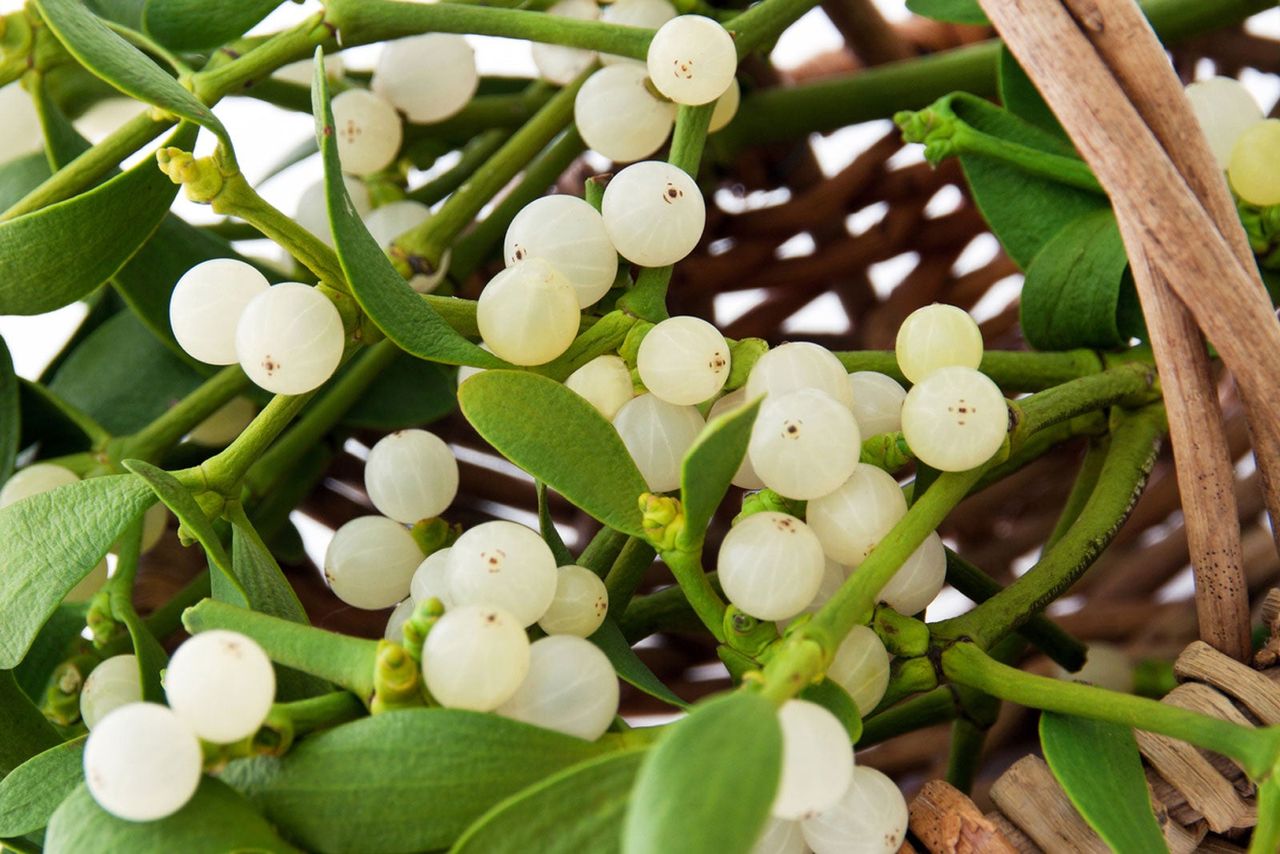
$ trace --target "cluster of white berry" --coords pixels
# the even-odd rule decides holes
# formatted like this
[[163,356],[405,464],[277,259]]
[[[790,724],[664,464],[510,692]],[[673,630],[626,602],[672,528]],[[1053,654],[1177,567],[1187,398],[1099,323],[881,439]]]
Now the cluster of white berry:
[[855,764],[848,734],[838,719],[822,706],[803,700],[789,700],[777,713],[783,736],[782,773],[769,820],[753,850],[753,854],[803,854],[811,850],[817,854],[893,854],[904,841],[908,823],[908,809],[902,794],[890,778],[874,769]]
[[1262,109],[1247,89],[1236,78],[1214,77],[1189,84],[1185,90],[1197,120],[1220,167],[1227,171],[1231,187],[1242,200],[1255,205],[1264,206],[1280,204],[1280,118],[1265,119]]
[[272,286],[257,268],[236,259],[213,259],[190,268],[175,285],[169,306],[170,325],[177,341],[188,354],[199,361],[217,366],[239,363],[249,378],[260,387],[276,394],[295,395],[312,391],[330,378],[340,364],[346,342],[342,319],[332,302],[316,288],[296,282],[285,282]]
[[200,634],[183,643],[174,654],[163,676],[167,706],[144,701],[137,659],[132,655],[115,656],[100,663],[84,682],[80,698],[81,717],[90,732],[84,748],[83,763],[87,789],[103,810],[128,821],[154,821],[175,813],[189,801],[199,785],[204,762],[201,741],[222,746],[251,738],[266,720],[275,697],[275,674],[268,656],[255,641],[236,632],[217,630]]

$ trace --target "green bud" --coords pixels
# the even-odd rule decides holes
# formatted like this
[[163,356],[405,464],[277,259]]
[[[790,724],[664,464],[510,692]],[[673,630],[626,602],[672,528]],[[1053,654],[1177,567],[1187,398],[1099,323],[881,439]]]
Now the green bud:
[[769,345],[765,340],[758,338],[746,338],[730,343],[730,373],[725,385],[727,391],[735,390],[745,385],[749,375],[756,363],[769,349]]
[[655,325],[649,321],[638,320],[631,328],[619,350],[619,354],[630,368],[635,368],[640,346],[644,338]]
[[753,659],[759,657],[778,637],[777,627],[774,623],[761,620],[742,611],[730,603],[726,610],[723,625],[727,645],[734,650]]
[[911,451],[900,431],[871,436],[862,443],[860,462],[872,465],[892,473],[906,466],[913,458]]
[[[584,200],[590,204],[598,211],[601,209],[604,191],[607,184],[608,176],[594,176],[584,181]],[[650,82],[646,76],[646,83]]]
[[948,156],[956,152],[953,139],[963,124],[951,112],[947,97],[920,111],[903,111],[896,114],[893,119],[896,125],[902,130],[903,140],[909,143],[921,143],[925,145],[925,157],[932,165],[936,165]]
[[411,657],[420,663],[422,654],[422,648],[426,638],[432,628],[445,611],[443,604],[437,597],[430,597],[425,601],[418,603],[413,613],[403,626],[404,646]]
[[47,719],[62,726],[72,726],[80,720],[79,699],[85,678],[100,661],[97,657],[87,654],[80,654],[65,660],[56,667],[50,677],[41,706],[41,711]]
[[462,533],[462,528],[460,524],[450,523],[438,517],[422,520],[413,525],[410,532],[425,557],[430,555],[442,549],[451,547]]
[[86,624],[93,635],[93,643],[96,648],[101,649],[120,633],[122,629],[113,616],[110,604],[109,592],[104,588],[98,592],[91,598],[86,617]]
[[731,522],[735,525],[750,516],[760,512],[777,512],[784,513],[803,519],[806,510],[807,502],[788,499],[767,488],[747,493],[742,498],[742,509]]
[[656,495],[646,492],[641,495],[638,502],[642,515],[642,526],[650,542],[660,552],[669,551],[675,548],[677,538],[684,528],[684,517],[680,501],[673,497]]
[[925,623],[912,617],[899,614],[887,605],[882,604],[877,607],[871,626],[891,655],[906,658],[915,658],[925,655],[929,649],[930,639],[929,629]]
[[156,155],[159,168],[176,184],[183,185],[187,199],[200,204],[212,204],[225,187],[225,177],[212,158],[196,158],[190,153],[175,147],[165,147],[158,150]]
[[378,642],[374,674],[374,691],[370,704],[370,713],[375,714],[396,709],[425,706],[421,673],[419,663],[402,645],[384,639]]

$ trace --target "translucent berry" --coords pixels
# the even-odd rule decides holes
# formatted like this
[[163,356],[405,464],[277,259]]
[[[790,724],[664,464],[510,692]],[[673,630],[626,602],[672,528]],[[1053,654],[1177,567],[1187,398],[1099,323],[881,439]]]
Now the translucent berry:
[[187,437],[189,441],[202,446],[214,448],[224,447],[240,435],[257,414],[257,408],[251,400],[242,396],[236,396],[193,429]]
[[894,781],[878,770],[864,766],[856,766],[847,790],[834,805],[804,820],[801,824],[804,840],[815,854],[892,854],[899,851],[905,839],[909,820],[908,805]]
[[722,96],[717,99],[709,122],[708,133],[714,133],[722,129],[730,123],[736,115],[741,102],[741,89],[736,77]]
[[1220,168],[1227,170],[1235,143],[1246,130],[1264,119],[1263,111],[1251,93],[1237,79],[1226,77],[1215,77],[1190,83],[1185,90],[1198,123]]
[[646,334],[638,350],[637,365],[640,378],[650,393],[670,403],[688,405],[702,403],[718,393],[728,379],[730,368],[730,346],[716,327],[701,319],[689,315],[662,320]]
[[324,575],[331,589],[341,600],[354,607],[371,610],[393,607],[409,594],[410,581],[424,556],[408,530],[403,525],[381,516],[365,516],[348,521],[336,531],[325,554]]
[[397,238],[426,221],[430,216],[430,209],[422,203],[405,199],[391,202],[374,209],[364,217],[364,224],[379,246],[385,250],[390,248]]
[[875,546],[907,512],[907,506],[900,487],[893,477],[876,467],[866,464],[858,464],[853,473],[840,487],[831,493],[809,502],[806,511],[807,522],[819,539],[827,556],[846,566],[855,567],[861,563]]
[[334,305],[324,294],[312,287],[299,283],[285,282],[271,287],[251,300],[244,310],[236,330],[236,347],[241,367],[256,385],[275,394],[296,395],[312,391],[328,380],[336,370],[342,358],[345,341],[342,319]]
[[597,303],[610,289],[617,275],[618,262],[617,253],[609,239],[600,213],[582,198],[558,194],[539,198],[522,208],[509,225],[504,242],[504,258],[507,268],[529,258],[539,258],[547,262],[573,286],[580,309]]
[[51,463],[34,463],[19,470],[13,474],[0,490],[0,508],[6,507],[24,499],[47,492],[56,488],[78,482],[80,477],[65,467]]
[[603,199],[602,212],[608,234],[619,254],[631,262],[647,267],[659,267],[674,264],[688,255],[701,239],[705,222],[705,202],[694,180],[680,168],[658,161],[643,161],[626,167],[616,174],[607,185]]
[[[275,79],[305,87],[309,89],[313,83],[315,62],[313,58],[308,58],[284,65],[272,75]],[[336,80],[341,78],[345,72],[345,67],[341,54],[331,53],[324,56],[324,65],[326,77],[330,80]]]
[[530,648],[528,673],[514,695],[495,710],[500,715],[590,741],[597,739],[605,732],[617,714],[619,699],[618,679],[606,655],[591,642],[571,635],[554,635],[535,641]]
[[438,122],[451,117],[463,109],[475,94],[479,81],[474,50],[463,36],[443,33],[431,33],[390,41],[382,48],[371,82],[372,91],[406,115],[410,121],[423,124]]
[[783,737],[782,770],[778,789],[772,808],[774,817],[791,820],[804,819],[830,807],[838,801],[850,783],[854,766],[854,756],[848,733],[838,719],[823,707],[808,701],[792,699],[783,704],[778,714]]
[[492,711],[513,696],[528,673],[530,664],[530,643],[519,621],[501,608],[473,605],[459,607],[449,611],[436,622],[427,636],[422,652],[422,668],[427,687],[433,698],[443,706],[481,711]]
[[[749,453],[745,453],[737,471],[732,478],[733,485],[746,489],[753,490],[762,488],[764,484],[755,471],[751,463]],[[718,417],[743,405],[746,401],[745,389],[739,389],[720,398],[711,408],[708,413],[707,421],[708,425]]]
[[706,422],[693,406],[680,406],[668,403],[651,394],[641,394],[622,406],[612,422],[651,492],[666,492],[677,488],[680,483],[681,466],[685,455],[697,439]]
[[142,701],[142,690],[138,659],[132,654],[111,656],[95,666],[85,680],[81,689],[79,703],[81,718],[86,727],[91,730],[110,712],[122,706]]
[[409,598],[398,604],[393,610],[385,627],[383,637],[388,640],[398,643],[404,643],[404,625],[413,614],[416,607],[415,601]]
[[448,578],[451,597],[458,606],[481,605],[499,607],[516,619],[520,626],[530,626],[541,618],[553,600],[557,585],[557,565],[552,552],[536,531],[516,523],[501,520],[482,523],[463,533],[449,550]]
[[976,369],[980,364],[983,353],[983,339],[977,324],[967,312],[955,306],[937,303],[914,310],[903,322],[898,331],[895,346],[896,359],[904,376],[913,383],[918,383],[934,371],[944,367],[961,366]]
[[331,103],[339,156],[343,171],[354,175],[365,176],[383,170],[395,160],[402,141],[402,126],[400,117],[391,104],[369,91],[357,88],[347,90],[335,96]]
[[552,602],[537,624],[549,635],[572,635],[585,638],[593,634],[602,624],[608,612],[608,592],[603,581],[591,570],[575,565],[569,565],[558,568],[556,589]]
[[180,346],[196,360],[212,365],[231,365],[238,360],[236,349],[236,329],[247,306],[254,299],[267,291],[270,285],[265,276],[250,264],[235,259],[219,258],[200,263],[188,270],[177,282],[170,298],[169,315],[171,328]]
[[767,821],[764,829],[750,854],[809,854],[803,837],[800,822],[770,817]]
[[[531,49],[533,61],[543,79],[561,86],[569,84],[596,60],[596,52],[546,43],[534,42]],[[581,20],[596,20],[599,16],[599,9],[594,0],[560,0],[545,11],[549,15]]]
[[[601,14],[601,20],[614,24],[656,30],[677,15],[675,7],[667,0],[618,0],[604,8]],[[600,61],[606,66],[625,64],[645,69],[644,61],[608,54],[600,54]]]
[[620,408],[635,396],[631,374],[624,361],[618,356],[604,355],[595,358],[572,373],[565,381],[565,386],[587,400],[608,420],[613,420]]
[[946,576],[946,558],[944,545],[936,533],[931,533],[917,549],[909,556],[890,581],[880,592],[879,599],[901,614],[912,615],[923,611],[934,600],[945,584]]
[[399,522],[411,524],[440,515],[453,501],[458,491],[459,473],[457,462],[448,445],[434,434],[424,430],[410,429],[398,431],[383,437],[372,448],[366,461],[364,478],[366,490],[372,503],[381,514]]
[[180,646],[171,658],[164,677],[165,692],[170,707],[202,740],[222,744],[238,741],[255,734],[269,713],[275,697],[275,673],[268,655],[254,640],[240,633],[226,630],[212,630],[195,635]]
[[[300,195],[295,213],[296,222],[328,245],[333,246],[332,232],[328,216],[325,189],[325,181],[321,180],[307,187]],[[358,178],[344,174],[343,181],[347,193],[358,215],[363,217],[369,214],[372,209],[371,195],[366,185]]]
[[859,625],[854,627],[841,643],[827,671],[828,678],[845,689],[854,701],[861,715],[865,717],[875,709],[883,697],[890,678],[890,657],[879,637],[873,630],[865,626]]
[[709,18],[693,15],[683,15],[670,20],[659,28],[648,48],[647,67],[649,74],[658,90],[678,104],[695,105],[710,103],[723,95],[733,81],[737,66],[737,52],[733,39],[722,25]]
[[175,813],[191,799],[200,783],[203,761],[201,746],[194,732],[167,707],[150,703],[133,703],[118,708],[103,717],[89,735],[84,748],[83,761],[86,786],[97,804],[116,817],[133,822],[155,821]]
[[861,434],[864,440],[876,435],[899,431],[901,427],[901,408],[907,392],[893,377],[877,372],[861,371],[849,374],[849,381],[853,396],[853,413],[858,422]]
[[935,371],[913,386],[905,399],[902,412],[902,430],[904,439],[919,460],[942,471],[965,471],[986,463],[1001,447],[1007,433],[1009,416],[1006,401],[995,383],[978,371],[968,367],[948,367]]
[[446,609],[454,606],[449,584],[448,563],[449,547],[435,551],[424,559],[415,571],[410,584],[410,597],[415,604],[419,604],[431,598],[437,598]]
[[752,431],[748,452],[754,469],[765,485],[784,496],[800,500],[819,498],[835,490],[848,478],[858,464],[861,442],[857,422],[849,409],[822,391],[810,388],[779,395],[770,395],[762,405]]
[[732,528],[722,542],[717,561],[717,569],[726,597],[741,610],[762,620],[783,620],[799,614],[813,599],[822,581],[825,562],[821,546],[813,532],[801,520],[783,513],[761,512],[747,517]]
[[581,316],[576,292],[568,280],[546,261],[539,258],[531,258],[516,263],[494,276],[484,288],[477,305],[477,322],[483,340],[497,356],[517,365],[540,365],[552,360],[567,350],[577,335]]
[[1280,204],[1280,119],[1267,119],[1253,125],[1242,133],[1233,148],[1227,174],[1232,188],[1245,201],[1258,206],[1268,206]]
[[627,163],[644,159],[658,151],[671,133],[677,108],[672,102],[656,98],[643,65],[615,64],[597,71],[584,83],[575,98],[574,121],[585,144],[604,157],[616,162]]
[[852,410],[853,398],[847,373],[835,355],[822,346],[806,342],[790,342],[771,349],[761,356],[751,370],[746,387],[746,395],[749,400],[765,395],[780,396],[789,392],[809,388],[822,391]]

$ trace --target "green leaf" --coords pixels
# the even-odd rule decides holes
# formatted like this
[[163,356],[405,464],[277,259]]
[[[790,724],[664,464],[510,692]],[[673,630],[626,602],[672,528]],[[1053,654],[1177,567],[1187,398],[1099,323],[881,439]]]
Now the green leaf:
[[52,747],[34,756],[12,771],[0,784],[0,837],[19,837],[45,827],[57,807],[83,780],[83,750],[86,737],[81,737]]
[[[153,158],[147,158],[131,169],[80,195],[0,223],[0,264],[6,272],[0,280],[0,314],[32,315],[50,311],[78,300],[113,276],[129,259],[157,227],[175,197],[177,188],[159,169]],[[168,144],[189,145],[195,140],[195,126],[183,124],[175,131]]]
[[1021,324],[1025,338],[1032,347],[1044,350],[1072,349],[1078,347],[1109,349],[1127,343],[1128,337],[1118,326],[1118,312],[1127,279],[1128,259],[1114,216],[1108,208],[1081,216],[1064,226],[1038,253],[1027,270],[1020,306]]
[[[845,727],[849,734],[851,743],[856,744],[861,737],[863,726],[861,712],[852,698],[844,688],[828,679],[824,679],[819,683],[807,686],[800,694],[801,698],[822,706],[832,713]],[[870,714],[872,710],[868,709],[864,714]]]
[[544,780],[499,803],[472,825],[452,849],[452,854],[527,854],[535,851],[541,854],[615,854],[620,851],[620,829],[633,783],[645,753],[637,750],[614,753],[578,764]]
[[1063,139],[1067,139],[1067,134],[1033,83],[1008,49],[1002,44],[997,66],[999,98],[1004,107],[1019,118]]
[[56,608],[52,615],[40,630],[29,651],[13,672],[19,684],[28,697],[37,698],[42,697],[54,669],[68,657],[69,650],[84,643],[80,633],[86,628],[87,603],[64,603]]
[[671,691],[641,660],[626,640],[614,619],[608,617],[598,630],[588,639],[606,654],[618,675],[622,680],[648,695],[678,708],[687,708],[688,704]]
[[39,443],[42,456],[48,457],[85,450],[97,439],[102,439],[109,435],[94,419],[58,397],[42,384],[20,379],[20,408],[22,419],[22,435],[20,446],[24,447]]
[[[246,592],[249,605],[256,611],[309,626],[308,617],[294,590],[239,504],[229,507],[229,517],[232,527],[232,542],[231,563],[236,576]],[[279,702],[302,699],[332,690],[323,680],[277,665],[277,691]]]
[[482,814],[499,801],[556,772],[603,753],[606,747],[494,715],[460,710],[432,708],[394,711],[352,722],[302,740],[266,774],[247,783],[248,795],[282,831],[308,849],[329,852],[411,852],[447,847]]
[[201,509],[192,494],[170,474],[149,463],[139,460],[124,460],[123,466],[144,480],[159,498],[178,519],[184,529],[201,544],[212,565],[218,570],[222,577],[213,576],[214,594],[217,599],[239,605],[248,605],[248,595],[233,570],[231,562],[211,522]]
[[502,455],[605,525],[633,536],[644,537],[638,499],[648,488],[616,430],[591,404],[556,381],[531,373],[488,369],[471,377],[459,387],[459,401],[463,414],[481,436]]
[[267,821],[233,790],[218,780],[205,775],[191,801],[171,816],[153,822],[130,822],[115,817],[99,808],[83,783],[54,811],[45,839],[48,854],[95,854],[99,852],[181,852],[185,854],[222,854],[232,851],[293,852],[298,850],[282,840]]
[[[117,559],[116,576],[108,585],[110,607],[113,617],[123,623],[129,634],[137,661],[143,701],[156,703],[165,703],[165,695],[160,675],[168,663],[167,653],[139,616],[132,602],[132,590],[141,554],[141,540],[144,516],[140,516],[133,521],[117,545]],[[124,586],[120,582],[128,580],[128,585]]]
[[[1087,213],[1110,208],[1107,197],[1034,175],[999,160],[977,154],[963,154],[959,158],[976,204],[994,233],[1015,263],[1025,270],[1039,250],[1066,224]],[[957,116],[976,130],[1009,141],[1061,156],[1076,157],[1073,147],[1061,139],[982,99],[960,93],[949,101]]]
[[135,30],[141,30],[143,8],[146,0],[86,0],[86,4],[99,16],[113,21]]
[[34,152],[0,164],[0,211],[6,210],[50,177],[51,173],[44,153]]
[[[51,170],[55,171],[62,168],[91,147],[91,143],[80,134],[54,100],[48,78],[41,76],[32,97],[41,125],[45,143],[46,156]],[[119,170],[113,169],[111,174],[118,174]]]
[[283,0],[221,0],[216,5],[203,0],[146,0],[142,16],[144,30],[163,44],[175,50],[192,50],[219,46],[240,36],[264,18]]
[[629,854],[666,854],[675,850],[687,854],[719,854],[750,851],[767,820],[781,773],[782,735],[773,704],[758,694],[736,692],[714,698],[695,707],[689,716],[672,727],[651,750],[640,769],[624,825],[623,850]]
[[989,23],[977,0],[907,0],[906,5],[909,10],[918,15],[943,22],[980,25]]
[[1111,723],[1043,711],[1040,720],[1040,738],[1046,761],[1078,812],[1109,846],[1118,853],[1166,851],[1167,846],[1152,809],[1149,791],[1137,745],[1131,729]]
[[69,591],[100,562],[125,528],[156,500],[144,480],[129,475],[111,475],[77,482],[28,498],[0,510],[0,668],[12,668],[20,662],[43,625]]
[[[79,0],[33,0],[49,27],[72,56],[89,71],[127,96],[162,108],[166,111],[210,130],[230,149],[231,144],[225,128],[208,107],[140,51],[110,29]],[[113,229],[102,229],[114,233]]]
[[0,337],[0,484],[4,483],[12,475],[21,438],[21,418],[19,385],[9,351],[4,340]]
[[689,545],[701,543],[705,536],[707,527],[728,490],[732,479],[744,457],[761,400],[757,399],[719,416],[707,426],[684,457],[681,472],[681,497],[685,518],[684,528],[680,535],[682,543]]
[[350,200],[343,182],[323,62],[317,61],[312,95],[317,139],[323,157],[328,211],[336,250],[343,271],[350,283],[353,295],[365,313],[382,332],[403,350],[422,359],[458,365],[471,365],[487,368],[506,367],[506,363],[459,335],[396,271],[384,251],[367,230]]
[[451,369],[401,353],[369,386],[358,401],[341,420],[343,426],[361,429],[392,431],[431,424],[456,409],[455,372]]
[[549,508],[546,485],[540,481],[535,481],[538,509],[539,526],[543,538],[551,550],[559,566],[574,564],[574,558],[565,545],[556,527]]
[[2,670],[0,674],[0,734],[0,780],[5,779],[13,771],[32,757],[60,743],[57,733],[18,685],[11,670]]
[[137,316],[126,311],[117,314],[94,331],[73,350],[54,376],[48,388],[63,401],[88,414],[114,435],[127,435],[142,429],[201,384],[202,376],[176,356],[142,325]]

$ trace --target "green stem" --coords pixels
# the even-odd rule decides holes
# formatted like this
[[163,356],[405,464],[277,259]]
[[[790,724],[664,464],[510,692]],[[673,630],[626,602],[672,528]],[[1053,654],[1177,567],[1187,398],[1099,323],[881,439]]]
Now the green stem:
[[372,700],[378,642],[344,635],[274,617],[208,599],[186,611],[183,616],[183,624],[192,634],[212,629],[226,629],[240,632],[254,639],[276,663],[316,676],[348,690],[367,705]]
[[327,16],[341,34],[344,45],[362,44],[399,38],[425,32],[440,32],[500,36],[594,50],[644,60],[654,30],[549,15],[537,12],[452,3],[417,4],[379,0],[329,0]]
[[453,192],[475,173],[500,147],[510,136],[505,130],[494,129],[483,132],[468,143],[463,149],[459,161],[450,169],[436,178],[409,192],[407,198],[430,206],[440,201]]
[[980,648],[987,648],[1011,631],[1015,630],[1065,592],[1084,574],[1119,529],[1135,504],[1153,464],[1166,429],[1163,407],[1158,405],[1123,415],[1112,435],[1111,445],[1099,475],[1098,484],[1070,529],[1026,574],[970,612],[932,626],[935,638],[973,640]]
[[[1019,633],[1051,659],[1070,672],[1077,671],[1084,663],[1088,648],[1043,614],[1035,614],[1019,629]],[[947,581],[958,591],[979,605],[1001,592],[1004,588],[982,570],[947,548]]]
[[299,461],[332,430],[360,399],[371,384],[401,353],[391,341],[382,340],[354,358],[352,365],[335,380],[282,438],[259,456],[248,470],[245,480],[251,495],[262,496],[292,472]]
[[862,737],[858,740],[858,747],[863,748],[877,744],[894,737],[956,719],[958,712],[953,690],[950,686],[940,686],[928,692],[912,698],[867,718],[864,722]]
[[1010,453],[1008,458],[988,468],[970,493],[975,495],[1039,459],[1055,447],[1082,436],[1093,438],[1106,435],[1109,426],[1105,409],[1089,412],[1044,428],[1024,438]]
[[[650,544],[638,538],[631,538],[623,547],[606,576],[605,581],[609,597],[609,608],[612,613],[619,616],[630,616],[631,600],[645,573],[653,563],[656,553]],[[687,602],[679,587],[666,591],[671,599],[678,599],[687,607]]]
[[739,58],[743,57],[773,40],[800,17],[818,4],[817,0],[764,0],[731,19],[725,25],[734,36]]
[[[1043,352],[988,350],[984,352],[979,369],[1005,390],[1031,392],[1044,390],[1071,380],[1097,373],[1103,370],[1104,364],[1097,354],[1091,350],[1080,349],[1071,351]],[[835,353],[847,371],[873,371],[887,374],[902,383],[906,382],[897,365],[894,351],[846,351]]]
[[628,535],[604,525],[596,534],[581,553],[577,560],[577,564],[594,572],[602,578],[606,576],[632,538]]
[[182,59],[142,33],[124,26],[106,18],[102,18],[103,23],[111,30],[134,46],[143,50],[164,61],[179,77],[192,75],[192,69]]
[[712,586],[701,564],[701,548],[694,551],[674,549],[663,551],[662,558],[672,573],[692,608],[718,642],[725,643],[724,621],[727,605]]
[[1274,774],[1259,786],[1257,794],[1257,807],[1258,823],[1252,833],[1248,850],[1249,854],[1273,854],[1280,849],[1280,775]]
[[[695,107],[679,106],[668,162],[682,169],[696,179],[707,137],[707,130],[714,107],[714,103]],[[641,269],[632,289],[618,300],[618,307],[639,318],[656,323],[668,317],[666,298],[673,266]]]
[[601,317],[582,333],[563,354],[550,362],[534,369],[539,373],[562,381],[578,369],[599,356],[616,352],[624,343],[628,334],[637,322],[637,318],[616,310]]
[[196,488],[214,489],[231,498],[252,465],[261,457],[297,414],[316,393],[310,393],[294,396],[276,395],[242,433],[224,450],[202,463],[197,470],[204,481],[195,483]]
[[996,661],[972,643],[959,642],[942,652],[941,663],[945,676],[952,681],[1027,707],[1107,721],[1142,730],[1162,734],[1227,756],[1236,761],[1254,781],[1261,782],[1268,777],[1280,755],[1280,726],[1255,729],[1186,710],[1170,704],[1073,682],[1034,675]]
[[958,718],[952,722],[947,768],[945,778],[948,783],[965,793],[970,792],[977,772],[980,766],[981,755],[985,744],[988,730],[979,726],[964,718]]
[[344,691],[338,691],[302,700],[274,705],[270,714],[273,719],[284,719],[288,721],[294,737],[354,720],[366,714],[366,709],[354,694]]
[[1062,538],[1075,523],[1098,484],[1107,457],[1110,444],[1109,436],[1104,435],[1093,439],[1089,442],[1072,487],[1054,528],[1044,543],[1043,550],[1048,551]]
[[1160,398],[1154,367],[1142,362],[1133,362],[1067,382],[1018,401],[1016,405],[1022,412],[1014,434],[1019,439],[1053,425],[1092,411],[1115,405],[1140,406]]
[[118,452],[113,455],[115,459],[142,459],[153,463],[192,430],[248,387],[249,381],[239,366],[230,366],[221,370],[139,432],[120,440]]
[[[404,258],[416,269],[421,266],[428,270],[438,270],[443,257],[456,238],[474,219],[479,212],[558,134],[571,122],[574,102],[578,89],[594,69],[594,65],[554,96],[477,171],[451,195],[438,212],[416,228],[397,238],[392,249],[392,256]],[[444,4],[429,6],[400,3],[388,3],[408,9],[427,9],[444,8]],[[539,15],[550,20],[563,21],[570,20]],[[378,0],[366,5],[381,5]],[[357,6],[365,8],[365,0]]]

